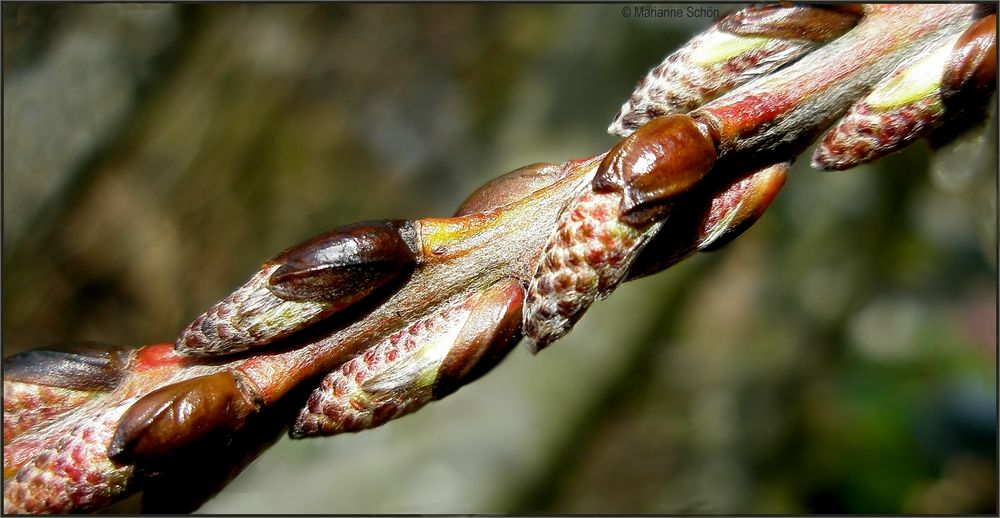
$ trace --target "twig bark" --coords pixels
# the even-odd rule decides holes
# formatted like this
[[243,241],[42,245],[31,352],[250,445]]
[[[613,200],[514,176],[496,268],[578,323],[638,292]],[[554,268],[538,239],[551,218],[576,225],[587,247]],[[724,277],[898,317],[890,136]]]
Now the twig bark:
[[[335,230],[278,254],[234,293],[193,322],[174,343],[130,349],[88,347],[19,356],[4,363],[4,511],[9,512],[65,512],[97,510],[139,489],[162,499],[196,459],[213,464],[190,508],[234,475],[294,419],[293,437],[330,434],[374,426],[450,393],[493,367],[524,334],[536,351],[565,334],[595,300],[612,292],[622,281],[660,271],[693,252],[717,249],[735,238],[761,215],[784,183],[788,162],[872,91],[890,108],[939,94],[983,103],[993,88],[987,55],[994,47],[984,43],[982,10],[972,5],[923,5],[830,9],[809,7],[752,9],[723,20],[668,63],[724,75],[709,88],[698,82],[696,101],[664,102],[648,84],[670,80],[656,69],[611,127],[630,136],[606,153],[557,165],[539,165],[510,173],[473,194],[454,217],[363,224]],[[937,66],[942,78],[914,91],[881,88],[912,66]],[[942,107],[932,120],[864,159],[874,158],[929,132],[952,114]],[[745,63],[769,60],[788,67],[749,70]],[[946,58],[926,65],[918,57],[930,52],[942,52]],[[744,65],[740,75],[726,70],[736,59]],[[836,20],[836,30],[818,30]]]

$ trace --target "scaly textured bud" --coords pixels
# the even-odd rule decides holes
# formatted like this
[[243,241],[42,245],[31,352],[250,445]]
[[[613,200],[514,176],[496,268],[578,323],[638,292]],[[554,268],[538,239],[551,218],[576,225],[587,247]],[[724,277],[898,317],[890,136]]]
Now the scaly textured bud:
[[3,441],[4,445],[24,433],[53,420],[94,397],[99,392],[67,389],[5,380],[3,384]]
[[666,202],[696,185],[711,169],[716,159],[715,147],[707,126],[686,115],[667,115],[653,120],[624,139],[611,149],[601,163],[593,182],[594,192],[611,192],[622,193],[622,201],[619,213],[623,220],[634,225],[644,225],[662,217],[667,211]]
[[523,289],[518,280],[510,279],[455,303],[436,314],[408,326],[368,349],[325,377],[320,386],[311,394],[306,406],[300,413],[290,434],[294,438],[336,434],[371,428],[420,408],[432,400],[441,398],[486,372],[502,359],[519,339]]
[[750,8],[732,13],[669,56],[643,79],[621,109],[608,130],[611,134],[626,136],[656,117],[676,113],[685,113],[753,79],[767,74],[807,53],[820,43],[836,38],[854,26],[859,17],[856,13],[810,6],[768,6]]
[[523,198],[538,190],[551,184],[562,177],[563,170],[559,165],[544,163],[535,163],[517,169],[492,180],[482,186],[468,196],[455,213],[455,218],[478,212],[485,212],[508,204]]
[[980,104],[995,87],[995,15],[980,20],[963,33],[949,39],[930,53],[901,66],[876,86],[868,96],[854,105],[839,123],[826,135],[814,154],[811,164],[817,169],[844,170],[876,159],[896,151],[929,134],[955,113],[945,105],[945,94],[950,98],[964,98],[963,104],[968,104],[970,97],[977,97]]
[[108,459],[107,445],[121,416],[136,401],[132,398],[105,409],[75,414],[72,418],[54,423],[54,427],[25,434],[4,447],[4,513],[63,513],[96,511],[116,501],[129,491],[129,483],[134,470],[133,466],[120,464]]
[[5,445],[19,435],[50,421],[101,393],[109,391],[117,386],[123,377],[128,361],[128,351],[119,347],[93,342],[73,342],[24,352],[4,359],[3,406],[4,413],[3,441]]
[[353,224],[330,231],[286,250],[268,262],[248,281],[229,296],[189,324],[176,341],[177,352],[192,355],[217,355],[237,352],[271,343],[346,308],[373,293],[376,289],[408,275],[416,264],[417,235],[411,223],[406,221],[374,221]]
[[566,334],[598,297],[605,297],[622,282],[637,254],[662,225],[662,220],[637,227],[622,221],[617,214],[623,198],[616,192],[595,192],[590,185],[585,185],[580,193],[569,202],[539,259],[535,272],[530,281],[524,308],[523,329],[529,348],[535,353]]
[[231,432],[239,429],[249,415],[257,410],[259,405],[249,393],[254,391],[248,383],[240,381],[234,371],[227,370],[213,374],[189,379],[162,387],[141,398],[125,413],[117,427],[107,452],[108,457],[116,462],[143,463],[155,462],[176,454],[178,450],[193,444],[214,432]]

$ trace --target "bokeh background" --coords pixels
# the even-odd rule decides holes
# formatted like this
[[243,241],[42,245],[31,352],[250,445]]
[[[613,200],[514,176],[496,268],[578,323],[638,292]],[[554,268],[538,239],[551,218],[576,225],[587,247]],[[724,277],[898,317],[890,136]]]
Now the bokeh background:
[[[996,117],[985,129],[933,154],[924,142],[876,164],[841,173],[818,173],[799,160],[783,192],[759,224],[724,250],[690,259],[668,271],[627,285],[591,310],[572,334],[534,358],[521,347],[487,377],[413,415],[364,433],[301,441],[282,439],[201,511],[232,513],[996,513],[997,471]],[[710,16],[652,19],[625,18],[620,5],[3,5],[3,354],[65,340],[88,339],[135,345],[172,340],[187,322],[230,291],[275,252],[324,230],[361,219],[447,216],[479,183],[529,162],[559,162],[600,152],[616,141],[603,130],[643,73],[713,20]]]

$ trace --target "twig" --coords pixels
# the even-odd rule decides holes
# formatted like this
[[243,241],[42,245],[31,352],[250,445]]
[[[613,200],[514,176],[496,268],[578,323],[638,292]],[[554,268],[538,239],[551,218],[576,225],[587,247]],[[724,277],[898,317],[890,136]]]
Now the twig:
[[[762,214],[783,184],[790,160],[851,109],[841,126],[853,124],[855,113],[875,109],[885,112],[873,127],[881,144],[858,154],[854,134],[868,134],[838,127],[834,143],[823,147],[815,163],[843,168],[894,151],[988,99],[995,86],[994,16],[973,5],[901,5],[858,8],[782,7],[751,8],[724,19],[652,72],[611,127],[627,137],[607,153],[558,165],[538,165],[511,173],[475,192],[454,217],[365,223],[337,229],[278,254],[234,293],[187,326],[175,344],[157,344],[134,349],[75,347],[58,351],[32,351],[7,360],[4,367],[4,512],[63,512],[96,510],[142,488],[154,498],[180,482],[193,461],[214,463],[189,508],[223,484],[276,437],[295,414],[292,437],[332,434],[375,426],[445,396],[491,369],[524,334],[535,351],[564,335],[596,299],[610,294],[623,280],[656,273],[694,252],[717,249],[735,238]],[[893,123],[914,120],[914,109],[928,112],[901,132]],[[690,81],[672,82],[674,68],[690,74]]]

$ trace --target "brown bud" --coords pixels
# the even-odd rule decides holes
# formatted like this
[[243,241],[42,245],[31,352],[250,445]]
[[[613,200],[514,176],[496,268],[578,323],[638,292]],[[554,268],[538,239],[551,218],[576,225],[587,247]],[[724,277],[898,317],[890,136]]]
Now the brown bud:
[[865,15],[867,4],[859,3],[842,3],[840,4],[826,3],[816,4],[816,7],[821,7],[825,9],[836,11],[851,15],[860,18]]
[[319,300],[335,302],[344,299],[356,300],[367,295],[380,286],[409,272],[416,263],[416,234],[410,221],[367,221],[338,228],[283,251],[272,262],[282,265],[269,277],[270,288],[279,297],[289,300]]
[[717,250],[729,243],[744,232],[755,223],[768,207],[785,183],[791,163],[779,163],[759,170],[738,181],[718,196],[714,197],[707,216],[701,225],[697,245],[698,250],[705,252]]
[[238,430],[250,414],[256,411],[259,405],[245,393],[250,389],[248,385],[239,381],[233,371],[227,370],[218,373],[189,379],[168,385],[147,394],[130,407],[118,424],[108,450],[108,457],[119,463],[147,463],[162,460],[179,449],[195,444],[201,439],[214,432]]
[[486,211],[503,206],[523,198],[538,190],[550,185],[561,177],[562,169],[556,165],[544,163],[535,163],[515,170],[492,180],[482,186],[470,195],[461,205],[455,213],[455,217]]
[[673,197],[688,190],[695,185],[710,171],[716,160],[715,146],[707,127],[686,115],[668,115],[651,121],[621,141],[609,152],[600,165],[593,182],[595,192],[622,192],[623,198],[619,212],[624,220],[635,225],[646,224],[663,213],[648,210],[662,206]]
[[521,326],[524,291],[519,280],[511,279],[483,292],[473,309],[452,348],[448,353],[440,367],[432,391],[433,399],[440,399],[452,393],[460,387],[477,379],[498,364],[521,338]]
[[640,253],[627,275],[630,280],[653,274],[668,268],[694,252],[717,250],[737,237],[752,225],[764,212],[785,183],[790,164],[782,163],[766,167],[726,182],[721,188],[700,189],[689,197],[678,207],[677,216],[669,218],[658,233]]
[[719,27],[729,32],[745,36],[760,36],[785,39],[794,39],[818,42],[827,42],[842,35],[856,25],[860,18],[860,13],[813,6],[792,6],[768,5],[747,8],[733,13],[719,22]]
[[179,353],[191,355],[223,355],[269,344],[305,328],[369,296],[379,288],[405,278],[411,273],[417,262],[417,233],[410,221],[369,221],[341,227],[285,250],[266,264],[242,286],[190,323],[178,337],[175,348]]
[[974,101],[992,93],[996,87],[997,64],[996,49],[996,15],[992,14],[978,20],[961,35],[955,45],[954,50],[945,67],[942,83],[942,96],[946,105],[956,105]]
[[4,380],[39,385],[44,385],[83,391],[110,391],[122,380],[128,362],[129,350],[113,345],[85,341],[60,344],[23,352],[4,359],[3,364]]

